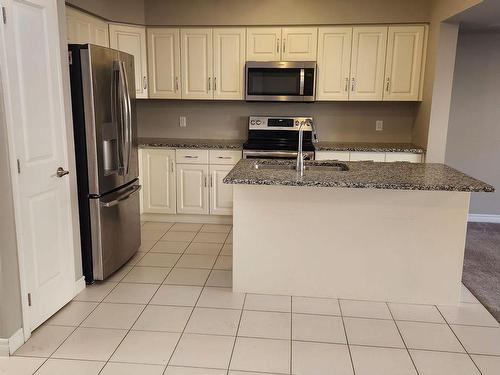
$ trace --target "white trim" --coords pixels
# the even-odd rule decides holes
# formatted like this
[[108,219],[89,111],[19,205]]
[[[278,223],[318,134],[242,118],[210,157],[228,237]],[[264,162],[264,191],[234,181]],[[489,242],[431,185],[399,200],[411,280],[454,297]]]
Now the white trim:
[[76,280],[75,285],[75,296],[85,289],[86,287],[85,278],[82,276],[80,279]]
[[0,357],[4,356],[8,356],[12,354],[24,344],[24,336],[23,329],[21,328],[15,332],[10,338],[6,339],[0,339]]
[[477,222],[496,223],[500,223],[500,215],[484,214],[469,214],[468,217],[468,221],[471,222]]
[[196,223],[219,224],[232,224],[233,216],[219,215],[200,215],[166,214],[144,213],[141,216],[141,221],[166,222]]

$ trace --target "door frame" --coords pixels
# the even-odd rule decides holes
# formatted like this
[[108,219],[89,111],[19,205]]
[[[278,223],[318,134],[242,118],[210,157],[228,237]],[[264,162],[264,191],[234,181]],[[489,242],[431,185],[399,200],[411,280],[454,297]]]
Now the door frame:
[[[25,343],[32,334],[27,293],[27,282],[25,264],[25,256],[26,252],[22,235],[21,200],[17,168],[17,153],[14,139],[15,129],[9,104],[11,100],[8,80],[1,78],[8,76],[7,65],[7,51],[3,42],[0,48],[0,97],[3,102],[5,115],[0,118],[0,122],[5,123],[8,148],[8,160],[10,168],[10,180],[12,188],[14,215],[16,234],[22,318],[22,328]],[[86,287],[83,275],[77,281],[76,276],[81,274],[81,251],[77,193],[75,150],[74,149],[69,72],[69,66],[67,50],[67,34],[65,16],[65,0],[57,0],[57,10],[59,34],[59,45],[62,73],[62,84],[65,112],[64,118],[66,129],[66,143],[68,159],[68,169],[74,172],[69,174],[69,181],[71,210],[73,249],[75,258],[73,270],[75,279],[74,290],[74,296]],[[4,29],[0,26],[0,39],[5,41]],[[0,0],[0,6],[8,6],[9,0]],[[18,348],[14,347],[13,351]]]

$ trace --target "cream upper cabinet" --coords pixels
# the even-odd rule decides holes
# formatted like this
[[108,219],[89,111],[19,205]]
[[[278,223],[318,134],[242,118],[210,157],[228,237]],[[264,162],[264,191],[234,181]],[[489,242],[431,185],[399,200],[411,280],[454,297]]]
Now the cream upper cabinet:
[[282,31],[280,27],[253,27],[247,28],[246,59],[248,61],[281,61],[281,37]]
[[209,210],[208,201],[209,201],[208,178],[209,169],[208,165],[198,164],[177,164],[177,212],[184,214],[208,214]]
[[148,96],[147,83],[147,60],[146,37],[146,31],[145,27],[139,26],[134,26],[119,24],[109,24],[110,38],[110,47],[130,54],[134,56],[135,78],[136,98],[147,98]]
[[215,28],[213,32],[213,95],[214,99],[229,100],[243,100],[244,96],[244,78],[245,56],[245,37],[246,33],[244,28]]
[[425,26],[420,25],[418,26],[389,26],[388,33],[387,54],[385,70],[384,93],[384,100],[399,101],[414,101],[419,100],[422,65],[425,34]]
[[316,100],[349,100],[350,80],[351,48],[352,42],[352,27],[319,27],[318,33],[317,81],[316,96]]
[[191,28],[187,29],[181,29],[181,53],[182,99],[213,99],[213,79],[212,75],[213,71],[212,64],[213,59],[212,40],[212,29],[208,28]]
[[147,32],[148,58],[149,86],[149,98],[181,99],[180,78],[180,30],[177,28],[148,28]]
[[106,47],[109,47],[109,38],[108,23],[98,18],[77,10],[73,8],[66,6],[67,35],[68,39],[68,43],[77,43],[79,44],[90,43]]
[[378,101],[383,99],[383,86],[388,27],[383,26],[353,27],[353,34],[351,64],[351,83],[349,98],[352,100]]
[[286,61],[316,61],[317,57],[317,53],[318,27],[286,27],[282,29],[282,40],[281,45],[282,53],[281,60]]
[[221,215],[231,215],[233,208],[233,189],[232,185],[223,183],[223,179],[235,165],[210,165],[210,214]]
[[141,168],[140,175],[143,188],[142,195],[142,205],[144,213],[176,213],[176,193],[175,170],[175,150],[159,149],[142,149]]

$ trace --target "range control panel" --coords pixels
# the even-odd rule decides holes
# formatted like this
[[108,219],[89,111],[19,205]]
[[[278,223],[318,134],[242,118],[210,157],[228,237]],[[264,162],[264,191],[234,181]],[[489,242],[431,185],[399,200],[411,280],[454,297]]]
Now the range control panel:
[[301,125],[304,125],[303,128],[304,131],[311,131],[314,129],[312,128],[313,118],[311,117],[282,117],[260,116],[249,116],[249,130],[291,130],[298,131]]

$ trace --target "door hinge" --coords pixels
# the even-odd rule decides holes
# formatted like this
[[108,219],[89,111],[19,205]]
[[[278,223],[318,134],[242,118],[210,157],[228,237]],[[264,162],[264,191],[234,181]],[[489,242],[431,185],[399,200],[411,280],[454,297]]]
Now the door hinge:
[[28,293],[28,306],[32,306],[32,304],[31,293]]
[[4,7],[2,7],[2,19],[4,24],[8,23],[7,22],[6,8]]

